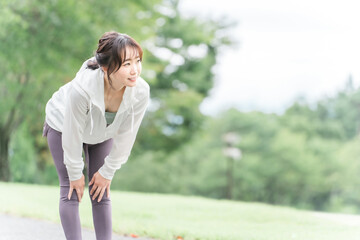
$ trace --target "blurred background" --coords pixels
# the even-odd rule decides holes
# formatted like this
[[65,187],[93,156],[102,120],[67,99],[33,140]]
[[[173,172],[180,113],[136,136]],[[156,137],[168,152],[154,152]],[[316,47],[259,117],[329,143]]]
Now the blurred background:
[[305,209],[349,213],[360,213],[360,164],[359,157],[360,91],[359,87],[360,39],[355,1],[330,2],[326,1],[273,1],[257,0],[253,1],[157,0],[118,1],[102,0],[48,0],[2,0],[0,7],[0,181],[58,185],[58,178],[46,141],[42,136],[45,103],[58,88],[73,78],[83,62],[92,56],[97,46],[97,41],[104,32],[113,30],[128,34],[136,39],[144,49],[143,71],[142,76],[151,86],[151,102],[128,162],[117,173],[112,182],[112,189],[131,191],[181,194],[250,202],[261,202]]

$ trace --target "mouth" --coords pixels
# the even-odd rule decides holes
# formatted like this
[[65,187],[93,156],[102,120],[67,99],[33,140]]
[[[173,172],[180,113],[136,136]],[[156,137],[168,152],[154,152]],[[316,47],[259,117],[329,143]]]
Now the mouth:
[[129,81],[134,82],[137,80],[137,77],[131,77],[133,78],[128,78]]

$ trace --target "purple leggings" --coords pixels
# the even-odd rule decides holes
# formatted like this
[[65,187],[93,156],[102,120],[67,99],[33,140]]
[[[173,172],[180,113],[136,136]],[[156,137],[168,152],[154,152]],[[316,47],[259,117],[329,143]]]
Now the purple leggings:
[[[66,167],[63,162],[63,153],[61,132],[55,130],[45,123],[43,132],[43,136],[47,137],[48,145],[54,161],[59,178],[60,188],[60,194],[59,209],[62,226],[67,240],[82,240],[79,212],[79,204],[76,192],[74,189],[70,201],[67,197],[69,192],[70,183]],[[112,234],[112,224],[111,201],[107,196],[106,190],[101,201],[97,203],[97,198],[93,201],[90,197],[92,204],[93,222],[97,240],[111,240]],[[93,174],[97,172],[104,162],[104,158],[108,155],[111,149],[113,141],[110,139],[98,144],[83,144],[83,146],[86,162],[88,180],[92,178]],[[92,186],[88,188],[90,193]]]

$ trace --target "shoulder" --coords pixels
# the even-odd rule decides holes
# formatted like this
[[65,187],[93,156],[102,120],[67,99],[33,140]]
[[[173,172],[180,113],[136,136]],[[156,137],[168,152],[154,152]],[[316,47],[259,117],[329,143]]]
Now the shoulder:
[[93,70],[89,68],[87,68],[87,62],[92,59],[87,59],[83,64],[80,69],[77,73],[75,78],[73,79],[73,83],[76,87],[78,91],[82,93],[86,93],[89,96],[93,96],[98,94],[98,90],[103,86],[103,73],[100,68],[98,69]]

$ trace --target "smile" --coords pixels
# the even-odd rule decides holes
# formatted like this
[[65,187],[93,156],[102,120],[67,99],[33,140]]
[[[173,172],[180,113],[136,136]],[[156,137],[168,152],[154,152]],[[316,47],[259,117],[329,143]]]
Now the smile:
[[137,78],[138,77],[134,77],[132,78],[128,78],[128,80],[135,82]]

